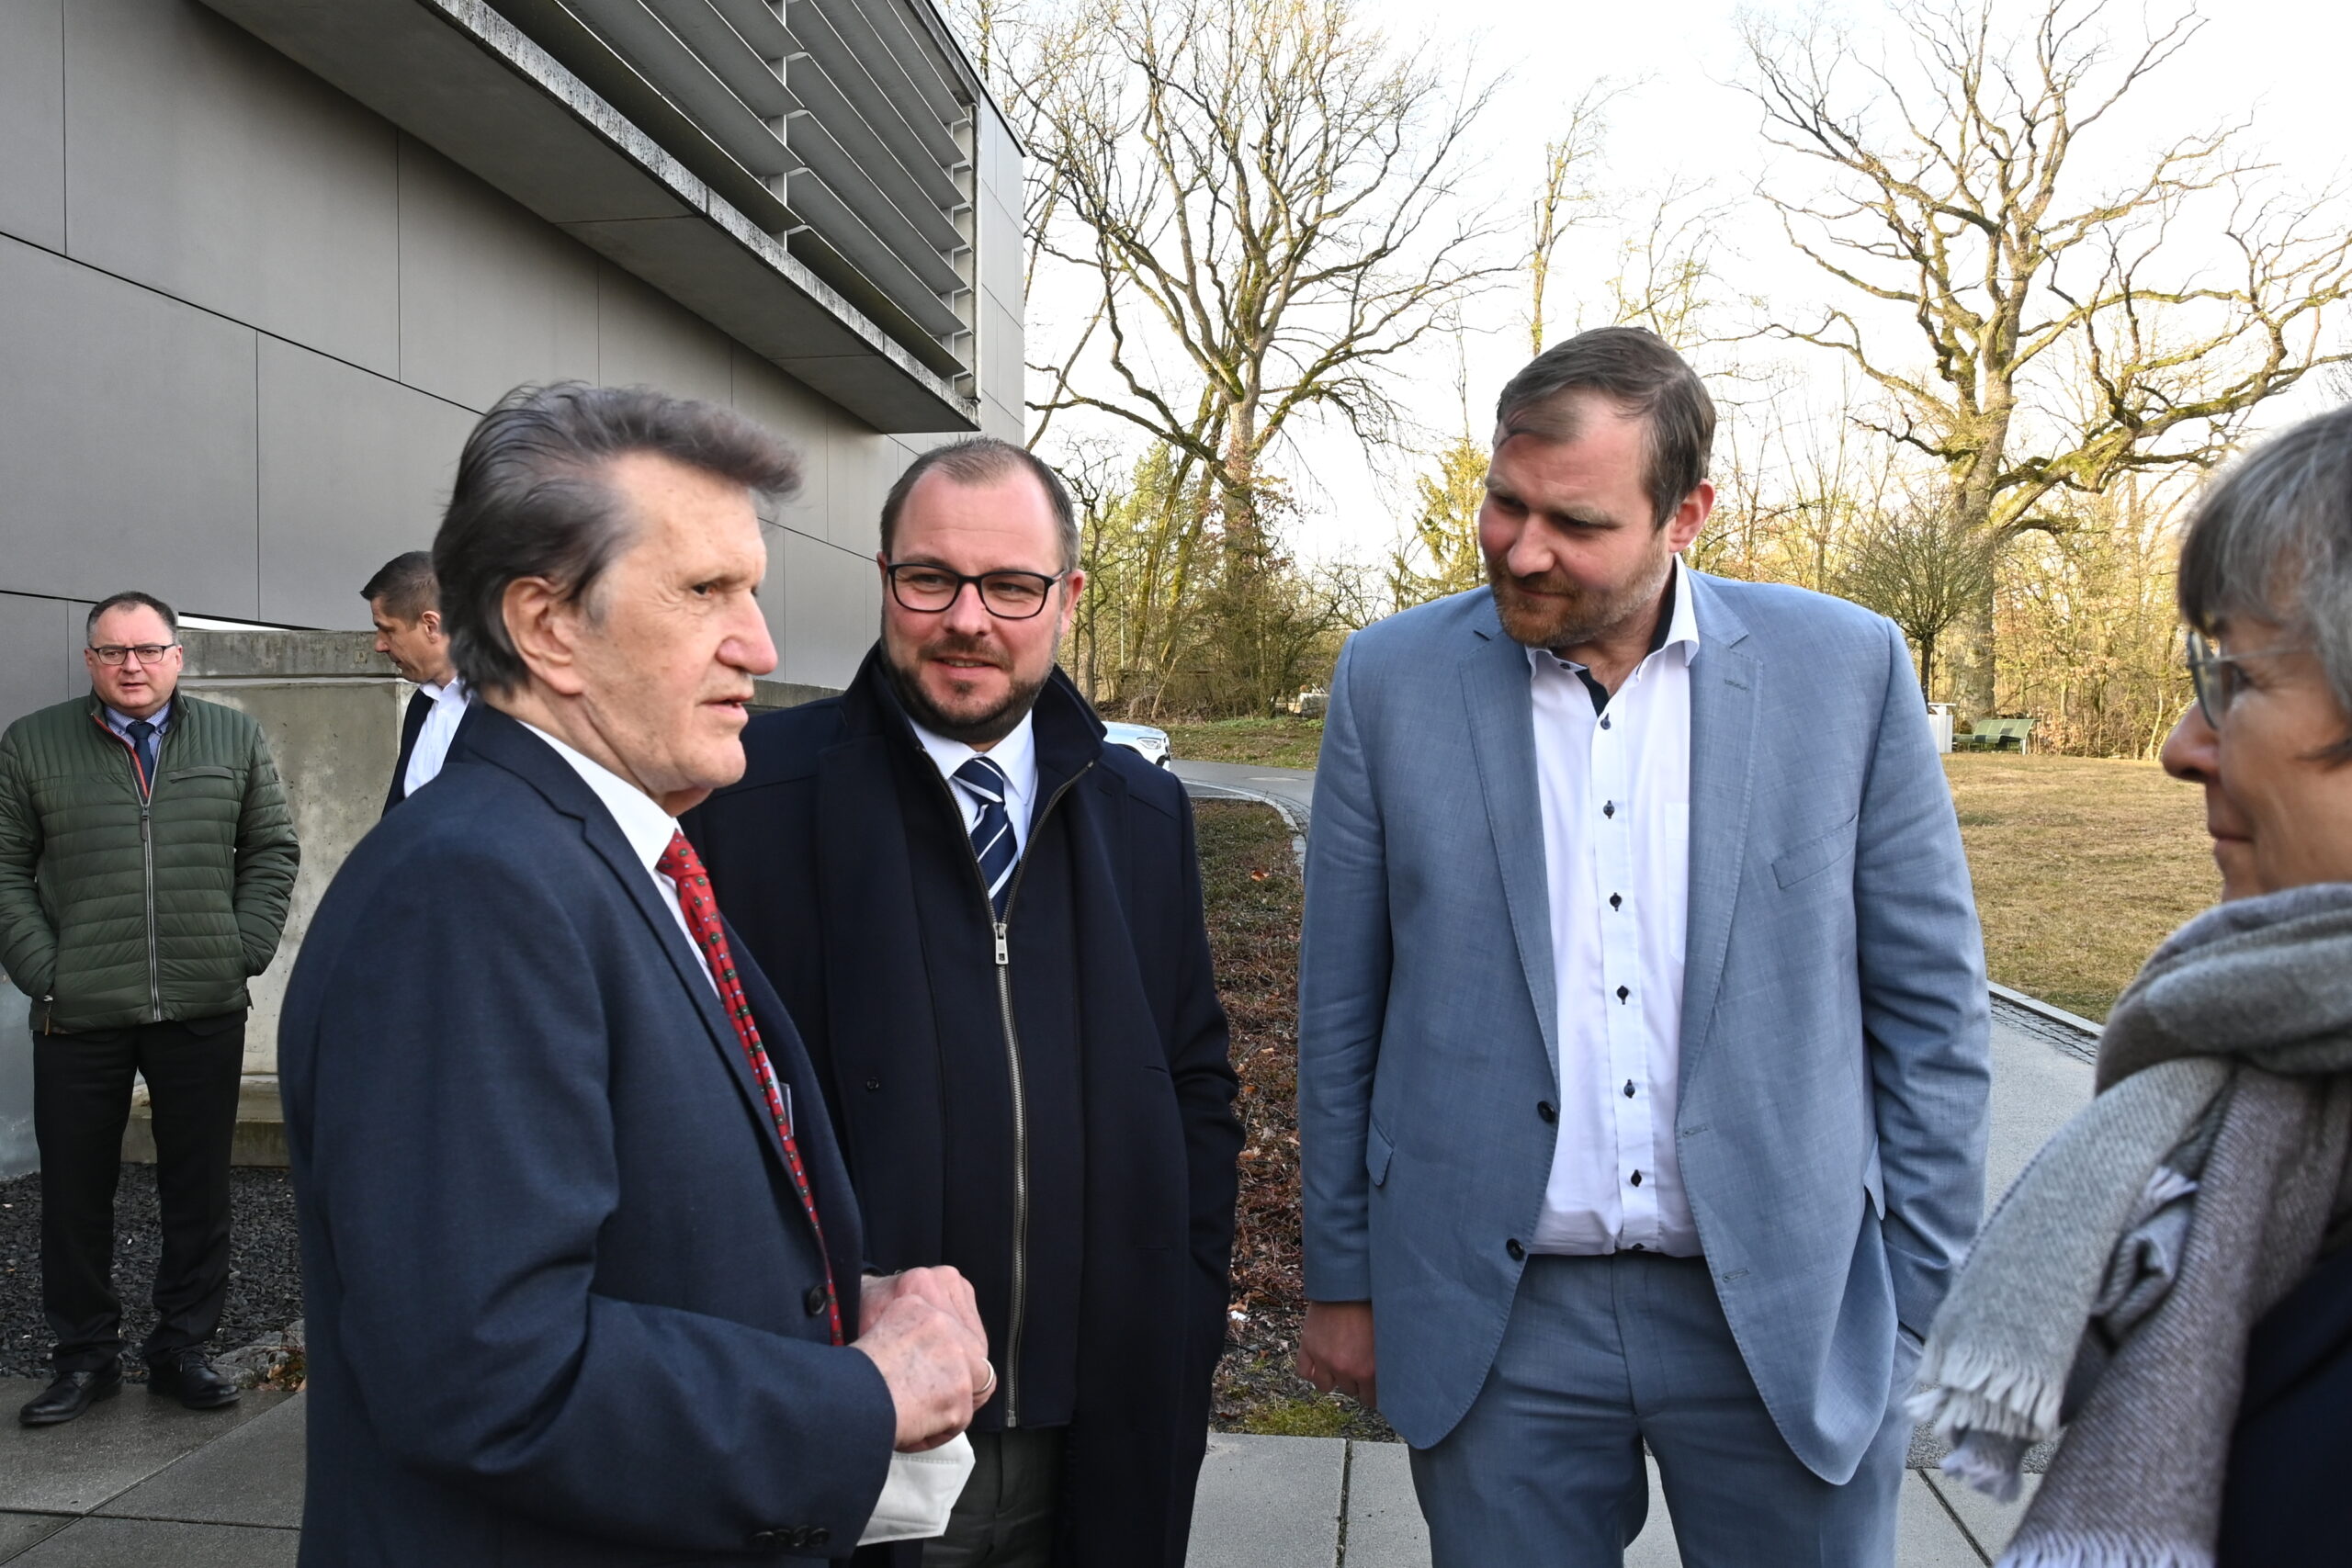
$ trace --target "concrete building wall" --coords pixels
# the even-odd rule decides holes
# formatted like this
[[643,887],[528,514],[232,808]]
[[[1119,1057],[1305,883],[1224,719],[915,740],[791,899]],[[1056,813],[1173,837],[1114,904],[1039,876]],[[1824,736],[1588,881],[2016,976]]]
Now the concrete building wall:
[[[186,613],[309,628],[361,629],[368,621],[357,587],[385,558],[430,543],[463,437],[482,410],[516,383],[567,378],[648,386],[733,406],[787,437],[807,465],[803,490],[766,516],[771,573],[763,599],[783,661],[775,679],[817,688],[845,684],[871,639],[880,598],[871,558],[880,498],[907,460],[940,438],[881,434],[195,0],[0,0],[0,723],[87,689],[77,654],[88,603],[125,586],[156,592]],[[982,427],[1020,437],[1019,151],[992,107],[981,107]],[[0,1171],[22,1162],[19,1029],[11,1018],[0,1043]]]

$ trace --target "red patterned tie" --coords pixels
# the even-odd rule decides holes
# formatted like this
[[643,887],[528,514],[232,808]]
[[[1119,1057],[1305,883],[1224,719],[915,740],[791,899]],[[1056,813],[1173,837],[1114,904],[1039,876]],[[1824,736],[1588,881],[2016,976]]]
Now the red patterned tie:
[[782,1089],[759,1034],[735,967],[704,866],[684,832],[676,832],[655,868],[673,882],[689,929],[705,954],[723,1004],[768,1103],[794,1187],[816,1236],[826,1270],[825,1288],[831,1342],[838,1347],[843,1343],[839,1301],[813,1193],[793,1133]]

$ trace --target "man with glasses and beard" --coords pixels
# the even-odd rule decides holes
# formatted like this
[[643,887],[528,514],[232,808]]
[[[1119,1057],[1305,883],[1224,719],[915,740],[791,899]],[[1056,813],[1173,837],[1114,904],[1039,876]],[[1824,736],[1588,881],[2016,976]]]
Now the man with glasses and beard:
[[745,731],[746,775],[684,818],[724,907],[800,1027],[823,1083],[866,1223],[868,1263],[884,1270],[952,1263],[972,1282],[1001,1382],[970,1428],[978,1461],[945,1536],[924,1548],[924,1566],[1182,1563],[1226,1313],[1239,1143],[1225,1019],[1213,985],[1189,804],[1177,781],[1115,746],[1054,657],[1083,585],[1070,499],[1053,471],[1017,446],[978,439],[925,453],[890,490],[881,514],[882,635],[843,696],[754,719]]

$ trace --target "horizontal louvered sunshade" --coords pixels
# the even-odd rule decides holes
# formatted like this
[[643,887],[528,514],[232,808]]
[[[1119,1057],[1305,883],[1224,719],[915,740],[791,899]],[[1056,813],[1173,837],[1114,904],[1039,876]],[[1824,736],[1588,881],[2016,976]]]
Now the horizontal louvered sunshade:
[[968,394],[973,381],[975,105],[972,91],[925,0],[491,0],[495,8],[762,228],[933,369]]

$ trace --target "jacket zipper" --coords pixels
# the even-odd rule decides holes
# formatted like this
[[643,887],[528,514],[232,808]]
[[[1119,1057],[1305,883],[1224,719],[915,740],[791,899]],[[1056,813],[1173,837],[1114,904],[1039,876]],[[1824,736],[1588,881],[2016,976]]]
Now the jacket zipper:
[[[156,779],[149,776],[140,797],[146,940],[151,1004],[151,1022],[164,1021],[160,987],[160,963],[157,928],[154,859],[152,831],[152,795]],[[124,748],[135,790],[141,787],[141,770],[134,747],[101,720],[96,720],[106,733]],[[161,747],[167,736],[158,739],[156,773],[161,772]]]
[[[1008,925],[1027,866],[1026,845],[1066,794],[1094,764],[1091,760],[1056,790],[1034,818],[1008,889],[1004,919],[997,919],[977,855],[970,861],[984,908],[989,914],[994,942],[993,954],[1002,1036],[1007,1057],[1014,1143],[1014,1235],[1012,1261],[1012,1281],[1006,1344],[1001,1373],[1006,1428],[1018,1428],[1021,1352],[1025,1325],[1030,1189],[1030,1169],[1024,1079],[1011,987]],[[963,818],[960,806],[943,774],[939,782],[959,823]]]

